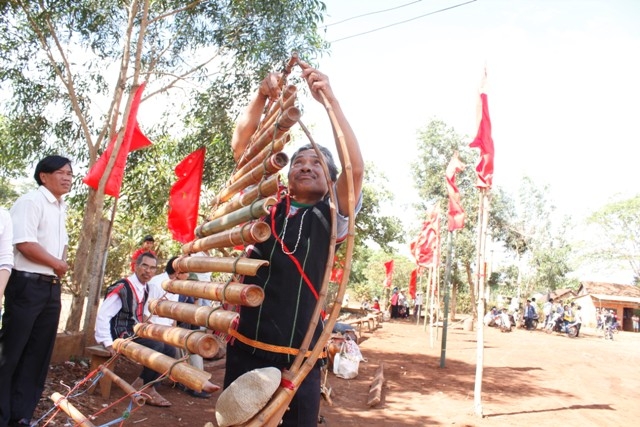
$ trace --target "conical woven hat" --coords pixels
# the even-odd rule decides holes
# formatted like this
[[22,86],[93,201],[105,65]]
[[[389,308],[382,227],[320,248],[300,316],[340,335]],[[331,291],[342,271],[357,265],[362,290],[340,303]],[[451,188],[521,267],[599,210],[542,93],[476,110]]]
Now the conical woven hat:
[[281,378],[281,372],[277,368],[271,367],[266,367],[248,372],[239,377],[222,392],[219,397],[216,404],[216,419],[219,427],[225,427],[244,423],[250,419],[260,411],[268,402],[280,384]]

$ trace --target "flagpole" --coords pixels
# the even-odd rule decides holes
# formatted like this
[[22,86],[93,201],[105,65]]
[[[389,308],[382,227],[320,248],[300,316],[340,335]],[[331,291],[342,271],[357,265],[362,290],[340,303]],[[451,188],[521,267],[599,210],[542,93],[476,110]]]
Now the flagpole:
[[488,221],[488,200],[486,195],[487,189],[481,187],[480,192],[478,223],[479,226],[477,247],[478,253],[476,268],[477,270],[477,286],[476,286],[478,298],[477,303],[477,349],[476,372],[474,392],[474,410],[475,414],[481,417],[483,415],[483,411],[481,398],[483,370],[484,342],[484,325],[483,321],[485,308],[484,285],[485,278],[483,269],[486,232]]
[[443,332],[441,350],[440,368],[444,368],[445,366],[447,333],[448,329],[449,296],[452,256],[452,244],[454,231],[449,231],[447,238],[448,238],[447,245],[447,257],[445,271],[445,279],[444,284],[445,288],[444,303],[444,309]]

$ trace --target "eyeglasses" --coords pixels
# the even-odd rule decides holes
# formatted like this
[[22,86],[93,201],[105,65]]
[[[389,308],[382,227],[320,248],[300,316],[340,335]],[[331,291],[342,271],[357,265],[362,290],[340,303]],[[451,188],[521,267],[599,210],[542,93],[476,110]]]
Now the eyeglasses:
[[157,266],[153,266],[143,263],[138,265],[145,270],[154,270],[158,267]]

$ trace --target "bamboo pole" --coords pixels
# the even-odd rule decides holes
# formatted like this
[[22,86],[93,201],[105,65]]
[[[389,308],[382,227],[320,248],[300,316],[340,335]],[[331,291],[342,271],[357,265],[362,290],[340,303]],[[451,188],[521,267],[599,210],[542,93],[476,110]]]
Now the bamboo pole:
[[183,254],[188,254],[206,251],[212,249],[216,249],[232,247],[239,245],[248,245],[266,241],[270,237],[271,233],[269,225],[263,222],[253,222],[217,233],[198,239],[183,245],[182,250]]
[[224,258],[216,257],[188,257],[184,256],[175,260],[173,264],[174,269],[178,272],[184,272],[205,273],[214,271],[219,272],[255,276],[260,267],[268,265],[269,261],[245,258],[234,258],[228,257]]
[[157,315],[161,317],[166,317],[194,325],[203,326],[209,329],[226,333],[234,321],[238,318],[239,313],[205,306],[197,306],[193,304],[183,303],[166,300],[151,300],[149,303],[149,311],[153,314]]
[[196,236],[200,238],[220,232],[251,220],[266,216],[269,212],[269,208],[278,202],[274,197],[269,197],[264,199],[258,200],[250,205],[201,225],[196,228],[195,232]]
[[441,345],[440,369],[445,367],[446,352],[446,344],[448,328],[449,302],[449,293],[451,273],[451,269],[453,250],[453,237],[455,234],[455,230],[449,232],[447,238],[447,257],[445,271],[445,280],[444,287],[445,285],[444,306],[443,333]]
[[288,164],[288,157],[285,152],[280,152],[271,155],[233,183],[218,193],[214,200],[214,204],[217,205],[225,202],[232,198],[233,196],[248,186],[257,184],[267,176],[269,176],[278,172]]
[[204,391],[208,393],[212,393],[220,389],[220,387],[208,381],[211,377],[211,374],[193,367],[184,361],[179,361],[135,342],[121,339],[116,339],[113,344],[113,347],[128,358],[158,372],[163,374],[168,372],[170,378],[183,384],[190,389],[198,391]]
[[483,276],[484,254],[484,244],[486,237],[486,231],[488,223],[488,210],[486,192],[486,188],[481,188],[479,197],[478,228],[477,251],[477,261],[476,288],[478,297],[477,304],[477,338],[476,371],[474,391],[474,411],[476,415],[482,417],[483,413],[482,402],[482,387],[484,356],[484,325],[483,321],[485,301],[484,300],[484,283]]
[[78,426],[85,427],[94,427],[94,424],[86,417],[76,408],[62,395],[59,393],[55,392],[51,395],[50,399],[61,409],[70,417],[71,417]]
[[211,214],[210,221],[249,205],[259,199],[276,194],[279,187],[279,179],[278,175],[274,175],[262,181],[255,186],[238,195],[224,204],[216,208],[216,210]]
[[172,293],[218,301],[223,301],[231,304],[255,307],[259,306],[264,301],[264,291],[261,287],[254,285],[246,285],[242,283],[235,282],[223,283],[217,283],[201,281],[183,280],[168,280],[161,283],[164,290]]
[[134,326],[134,331],[138,336],[164,342],[173,346],[183,348],[194,354],[198,354],[205,358],[211,358],[215,356],[219,350],[219,346],[218,342],[213,335],[200,331],[149,323],[139,323]]
[[143,406],[146,402],[146,398],[127,382],[120,377],[109,369],[102,365],[99,368],[102,373],[106,377],[115,384],[127,395],[129,395],[134,403],[139,406]]

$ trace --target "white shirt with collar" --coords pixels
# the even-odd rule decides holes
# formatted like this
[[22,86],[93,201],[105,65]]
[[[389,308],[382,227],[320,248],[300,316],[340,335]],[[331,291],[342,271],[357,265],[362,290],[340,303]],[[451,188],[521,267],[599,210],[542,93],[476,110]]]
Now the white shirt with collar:
[[156,299],[160,299],[164,297],[166,300],[177,302],[179,299],[179,295],[165,291],[161,286],[163,282],[170,279],[169,275],[165,272],[155,276],[148,282],[149,292],[147,304],[145,304],[144,313],[145,318],[149,318],[149,322],[160,325],[170,326],[174,326],[175,320],[170,318],[162,317],[155,315],[151,316],[149,309],[149,301]]
[[[111,333],[110,321],[122,308],[122,303],[117,293],[112,293],[102,302],[99,308],[96,320],[94,337],[97,343],[101,343],[106,347],[113,345],[113,340]],[[147,285],[140,282],[134,273],[126,279],[132,284],[132,288],[135,294],[134,299],[134,304],[138,301],[142,302]]]
[[[13,224],[13,244],[16,245],[20,243],[31,242],[39,243],[47,252],[58,259],[62,259],[65,248],[68,244],[68,236],[66,228],[66,205],[62,199],[58,200],[46,187],[42,186],[18,198],[10,210]],[[55,275],[53,268],[29,260],[18,250],[14,248],[14,269],[22,271],[50,275]]]

